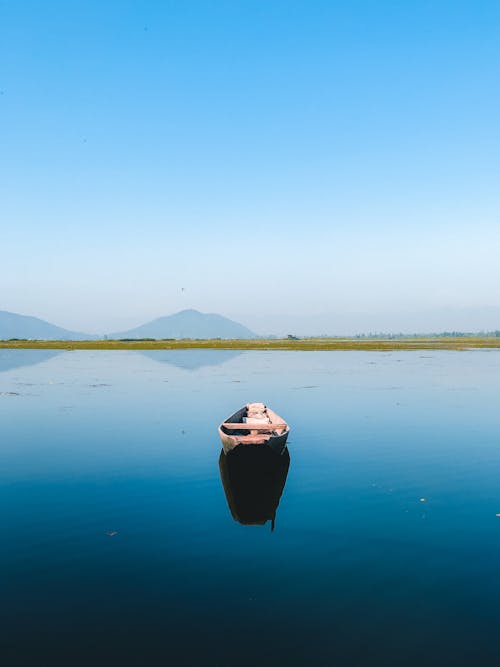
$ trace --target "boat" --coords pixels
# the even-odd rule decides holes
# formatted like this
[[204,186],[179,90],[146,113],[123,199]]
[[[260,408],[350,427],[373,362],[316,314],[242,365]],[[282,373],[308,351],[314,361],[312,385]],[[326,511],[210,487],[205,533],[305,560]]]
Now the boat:
[[222,483],[229,509],[234,520],[243,525],[263,525],[270,521],[272,532],[274,529],[277,510],[285,486],[290,462],[290,455],[286,447],[280,456],[267,447],[254,445],[244,447],[237,447],[230,455],[226,455],[222,448],[219,459],[219,466]]
[[248,403],[230,416],[219,426],[218,430],[225,455],[229,453],[240,445],[266,445],[280,455],[284,450],[290,430],[288,424],[270,408],[261,403]]

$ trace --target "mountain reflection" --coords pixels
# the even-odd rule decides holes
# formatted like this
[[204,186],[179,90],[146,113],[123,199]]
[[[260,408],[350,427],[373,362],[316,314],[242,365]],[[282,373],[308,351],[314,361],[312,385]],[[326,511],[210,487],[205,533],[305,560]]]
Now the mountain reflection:
[[60,354],[61,350],[13,349],[2,349],[0,352],[0,372],[4,372],[23,367],[34,365],[48,360]]
[[290,457],[287,447],[280,456],[267,447],[259,445],[240,446],[227,455],[222,450],[219,459],[219,464],[221,479],[230,511],[234,520],[245,525],[264,525],[267,521],[271,521],[272,531],[274,528],[276,513],[285,485],[290,463]]
[[197,370],[206,366],[218,366],[242,354],[240,351],[228,350],[206,350],[189,349],[185,350],[147,350],[141,351],[141,354],[159,363],[164,363],[186,370]]

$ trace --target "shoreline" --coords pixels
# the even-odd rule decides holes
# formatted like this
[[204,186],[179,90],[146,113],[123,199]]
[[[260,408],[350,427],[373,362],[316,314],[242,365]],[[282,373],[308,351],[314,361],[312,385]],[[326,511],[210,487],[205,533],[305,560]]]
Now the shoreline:
[[342,339],[328,338],[292,340],[287,339],[227,340],[212,339],[202,340],[140,340],[134,341],[104,340],[59,341],[43,340],[0,340],[0,349],[49,349],[72,350],[176,350],[199,349],[215,350],[308,351],[389,351],[422,350],[454,350],[461,351],[471,349],[500,349],[500,337],[465,337],[447,338],[377,339]]

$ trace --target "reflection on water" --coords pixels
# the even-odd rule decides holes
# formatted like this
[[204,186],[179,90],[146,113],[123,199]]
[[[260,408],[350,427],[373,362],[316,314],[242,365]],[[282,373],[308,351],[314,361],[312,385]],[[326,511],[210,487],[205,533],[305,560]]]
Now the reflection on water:
[[234,520],[245,525],[263,525],[270,520],[274,531],[276,513],[285,485],[290,463],[290,457],[287,447],[280,456],[267,446],[251,445],[244,446],[240,445],[227,455],[222,450],[219,459],[220,474],[228,505]]
[[185,350],[147,350],[141,351],[141,354],[157,362],[168,364],[172,366],[186,370],[197,370],[203,367],[214,366],[219,366],[241,355],[242,352],[234,350],[210,350],[189,349]]
[[62,353],[58,350],[46,350],[2,349],[0,352],[0,372],[4,372],[18,368],[34,365],[51,359]]

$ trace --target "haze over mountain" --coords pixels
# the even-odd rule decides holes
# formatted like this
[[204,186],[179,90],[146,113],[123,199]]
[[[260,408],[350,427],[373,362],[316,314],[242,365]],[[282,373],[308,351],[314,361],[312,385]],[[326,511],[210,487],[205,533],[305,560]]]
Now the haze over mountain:
[[16,338],[20,338],[44,340],[77,340],[94,339],[97,337],[83,333],[71,331],[52,324],[46,321],[35,317],[22,315],[6,311],[0,311],[0,339],[6,340]]
[[[127,331],[111,334],[107,338],[171,338],[175,339],[184,338],[202,338],[244,339],[257,337],[252,331],[239,323],[217,314],[207,314],[194,310],[185,310],[174,314],[158,318],[150,322]],[[71,331],[35,317],[27,316],[5,311],[0,311],[0,340],[16,339],[57,340],[94,340],[101,337],[80,332]]]
[[[258,334],[239,322],[217,314],[206,314],[192,309],[159,318],[131,329],[116,333],[108,334],[107,338],[153,338],[158,339],[169,338],[176,339],[183,338],[202,339],[207,338],[244,339],[292,334],[300,336],[348,336],[373,333],[400,334],[430,334],[448,331],[479,332],[491,332],[500,329],[500,308],[475,308],[435,309],[408,311],[397,314],[380,311],[368,313],[342,312],[307,315],[275,314],[271,316],[241,314],[241,319],[256,329]],[[15,338],[41,340],[97,340],[104,336],[68,330],[38,318],[0,310],[0,341]]]
[[255,338],[256,334],[246,327],[234,321],[220,315],[211,313],[209,314],[190,309],[170,315],[158,318],[150,322],[127,331],[111,334],[110,338],[116,339],[125,338],[171,338],[180,339],[184,338],[201,339],[212,338],[235,339],[242,339]]

